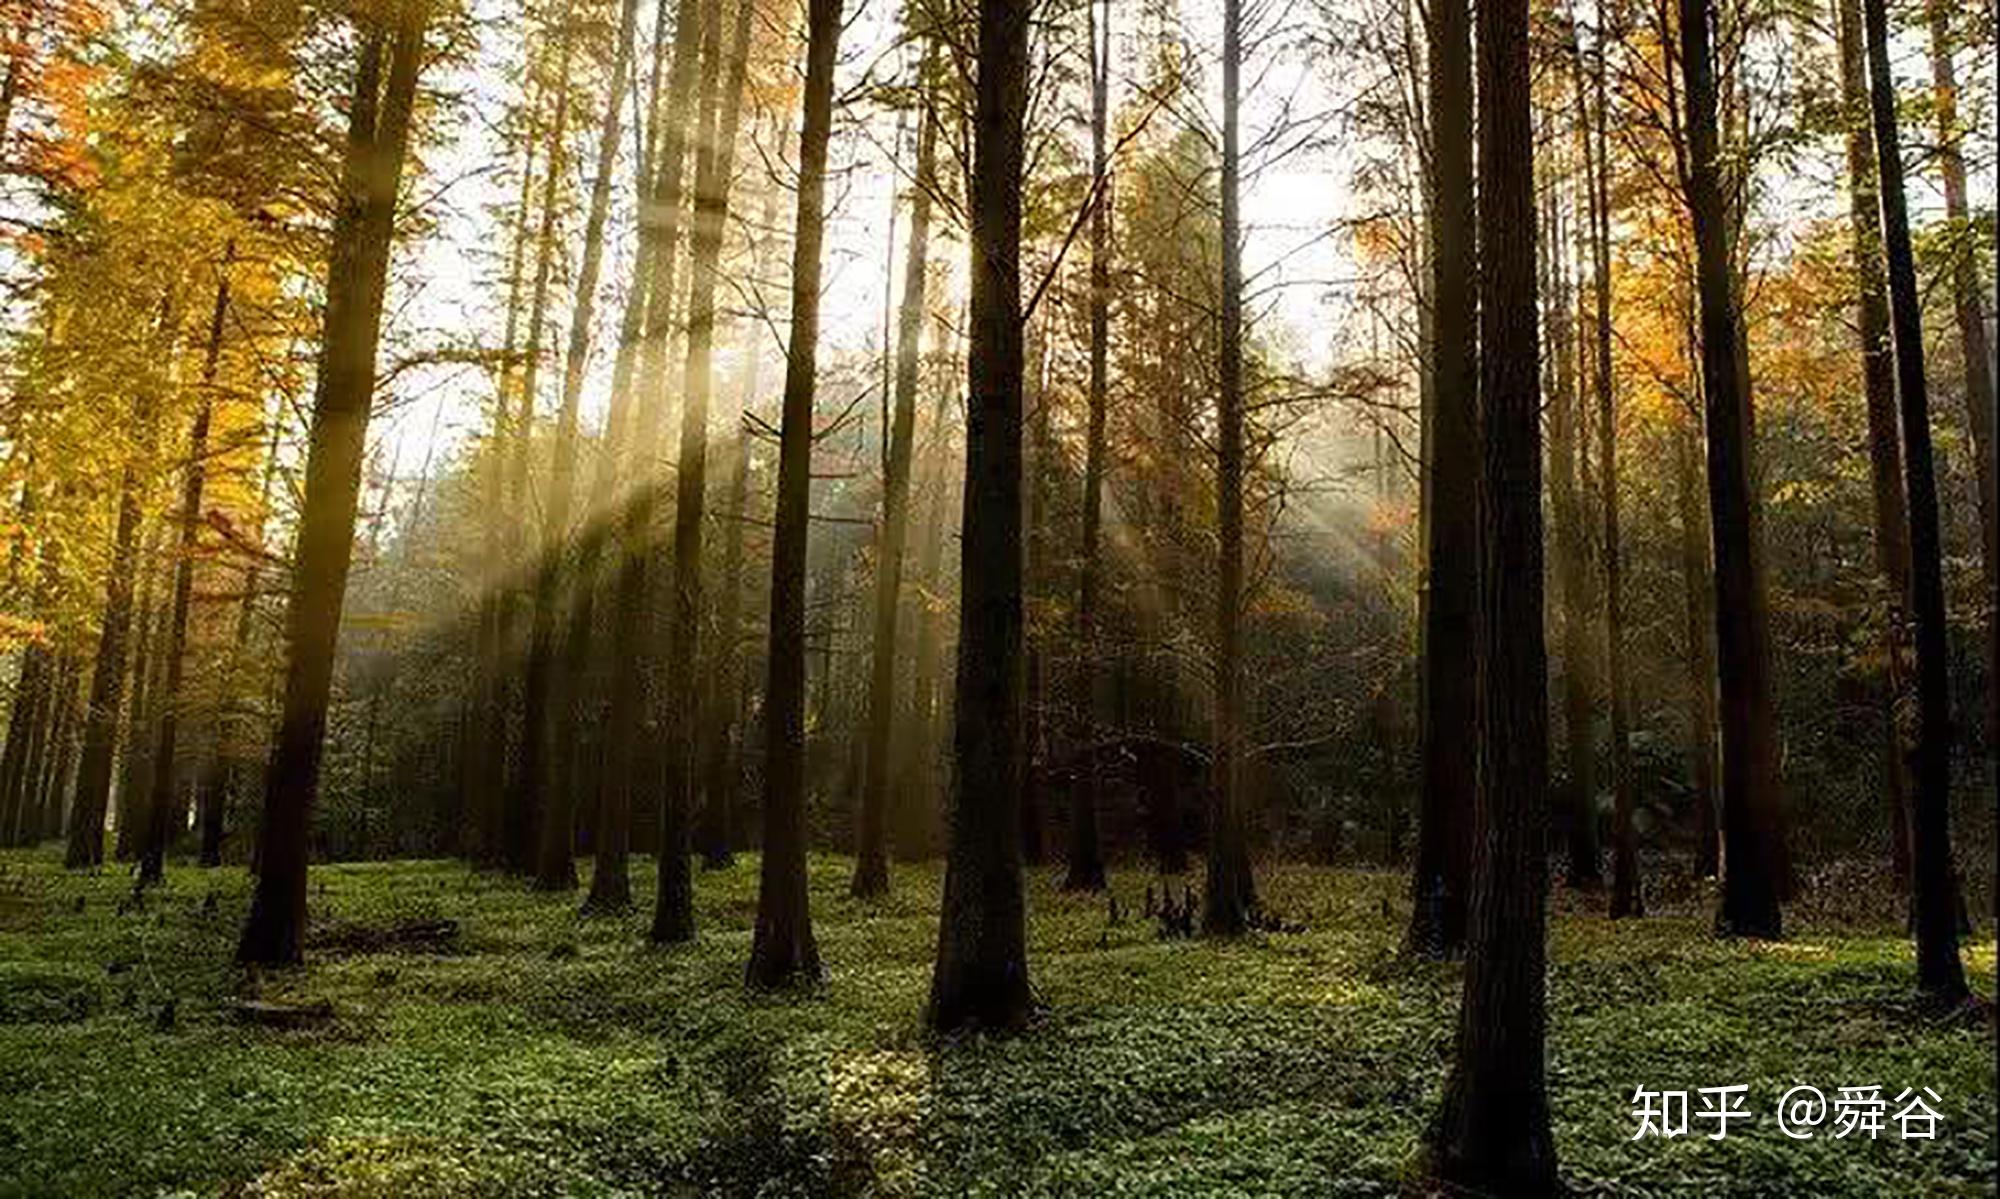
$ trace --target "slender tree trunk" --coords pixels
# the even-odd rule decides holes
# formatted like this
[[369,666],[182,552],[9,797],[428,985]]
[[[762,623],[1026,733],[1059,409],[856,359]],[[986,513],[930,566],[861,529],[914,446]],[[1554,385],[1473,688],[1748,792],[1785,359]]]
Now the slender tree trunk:
[[1436,427],[1432,435],[1426,539],[1428,591],[1423,648],[1423,775],[1411,922],[1404,941],[1409,952],[1430,957],[1455,956],[1464,947],[1476,776],[1476,760],[1465,748],[1472,743],[1476,719],[1475,638],[1478,609],[1478,481],[1480,469],[1473,165],[1471,16],[1467,0],[1432,0],[1428,66],[1434,196],[1429,233],[1432,297],[1432,407]]
[[877,567],[866,747],[855,873],[849,889],[857,897],[880,895],[888,891],[887,817],[893,773],[892,729],[896,712],[897,636],[909,518],[910,473],[913,454],[916,399],[925,311],[929,231],[935,175],[937,127],[930,100],[936,68],[936,43],[928,40],[918,83],[921,108],[903,291],[898,319],[893,418],[884,481],[882,536]]
[[189,435],[189,460],[183,488],[171,608],[165,633],[163,691],[157,698],[159,716],[150,781],[146,834],[138,880],[141,886],[164,879],[164,856],[174,833],[170,818],[174,810],[173,788],[189,614],[213,408],[214,385],[229,302],[228,270],[233,245],[222,264],[208,331],[201,382],[201,396]]
[[1216,600],[1216,692],[1214,764],[1208,837],[1204,929],[1212,936],[1232,936],[1244,933],[1258,915],[1254,878],[1249,858],[1242,774],[1245,710],[1242,645],[1244,595],[1243,526],[1245,461],[1239,127],[1242,0],[1225,0],[1223,28],[1223,137],[1221,171],[1222,278],[1218,426],[1218,490],[1219,558]]
[[1910,598],[1916,646],[1918,721],[1911,847],[1919,987],[1941,1004],[1963,1003],[1969,995],[1959,954],[1957,894],[1949,831],[1950,769],[1950,688],[1937,490],[1934,469],[1919,296],[1904,188],[1885,0],[1863,0],[1869,75],[1899,405],[1906,450],[1906,481],[1911,557]]
[[1976,231],[1969,214],[1966,178],[1950,23],[1953,6],[1945,0],[1926,0],[1938,150],[1937,156],[1954,244],[1951,265],[1953,304],[1965,373],[1964,398],[1975,467],[1978,512],[1982,536],[1981,561],[1984,593],[1988,598],[1987,734],[1989,754],[2000,753],[1995,744],[2000,741],[2000,601],[1994,600],[2000,562],[2000,469],[1996,462],[1996,419],[1992,345],[1988,335],[1983,291],[1979,278]]
[[1454,1059],[1439,1116],[1430,1133],[1431,1169],[1442,1182],[1477,1194],[1544,1195],[1560,1191],[1545,1083],[1545,836],[1548,780],[1541,501],[1542,494],[1534,231],[1533,132],[1529,108],[1529,24],[1526,0],[1491,0],[1477,8],[1479,324],[1483,462],[1480,491],[1479,778],[1474,817],[1476,831],[1466,964]]
[[765,789],[758,911],[746,979],[752,987],[773,988],[820,978],[822,970],[810,920],[804,818],[805,583],[822,258],[827,151],[831,132],[833,76],[842,26],[842,0],[808,0],[806,69],[801,136],[787,361],[781,422],[764,716],[766,740]]
[[[593,179],[569,333],[549,488],[545,499],[541,554],[536,566],[533,625],[531,634],[524,737],[540,744],[536,757],[547,764],[541,779],[521,781],[542,792],[536,808],[540,826],[534,885],[540,891],[574,890],[577,880],[573,854],[575,731],[567,718],[574,710],[573,688],[582,680],[565,669],[557,676],[560,607],[569,599],[564,587],[570,555],[570,529],[576,469],[579,405],[588,358],[612,179],[616,163],[626,76],[631,64],[637,0],[623,0]],[[566,105],[558,100],[558,129]],[[551,155],[552,164],[561,160],[559,147]]]
[[[514,774],[506,789],[503,840],[507,868],[521,875],[536,872],[545,789],[544,765],[550,695],[553,563],[561,551],[561,533],[567,522],[569,475],[573,473],[573,418],[567,454],[559,414],[555,453],[539,537],[530,542],[526,556],[533,562],[532,583],[525,593],[511,593],[509,603],[516,612],[525,608],[529,626],[528,649],[520,678],[521,724]],[[558,186],[565,169],[576,33],[574,0],[566,0],[560,18],[557,94],[542,194],[535,283],[528,326],[520,414],[513,450],[514,514],[520,528],[528,523],[528,489],[535,417],[554,262],[557,251]],[[509,620],[502,641],[511,645],[513,622]]]
[[281,721],[269,763],[258,848],[259,878],[236,955],[245,964],[276,965],[299,962],[304,941],[309,818],[317,791],[339,624],[351,554],[366,431],[374,389],[381,316],[394,221],[429,13],[422,0],[407,0],[395,10],[392,30],[364,30],[327,277],[327,300],[286,635],[287,667]]
[[1865,61],[1866,51],[1859,0],[1836,0],[1843,99],[1847,112],[1846,148],[1849,186],[1851,235],[1858,282],[1858,308],[1874,507],[1877,570],[1885,585],[1888,606],[1884,616],[1884,678],[1881,697],[1884,789],[1889,811],[1892,857],[1898,885],[1906,890],[1910,883],[1908,777],[1896,714],[1907,676],[1907,654],[1901,639],[1910,589],[1909,525],[1904,496],[1893,347],[1891,336]]
[[43,828],[51,837],[62,833],[61,819],[66,791],[78,750],[76,726],[79,716],[77,697],[82,675],[81,662],[73,652],[59,658],[56,675],[56,700],[46,739],[45,760],[48,766],[33,790],[43,811]]
[[1728,215],[1721,189],[1717,131],[1717,95],[1711,46],[1712,0],[1680,0],[1680,56],[1687,100],[1688,196],[1696,244],[1704,395],[1707,411],[1707,465],[1716,587],[1715,617],[1721,684],[1724,886],[1716,927],[1726,936],[1781,937],[1782,822],[1770,681],[1768,611],[1755,525],[1751,454],[1755,425],[1739,359],[1740,322],[1735,304]]
[[1695,872],[1698,877],[1715,877],[1720,863],[1717,803],[1716,667],[1711,643],[1715,623],[1711,609],[1712,585],[1698,462],[1700,451],[1694,416],[1684,416],[1675,436],[1675,491],[1679,525],[1678,552],[1685,602],[1690,738],[1688,752],[1693,783],[1696,847]]
[[952,795],[939,941],[926,1019],[935,1031],[1018,1026],[1030,1012],[1018,807],[1022,770],[1020,657],[1023,651],[1021,500],[1023,340],[1019,266],[1028,26],[1033,5],[1024,0],[980,0],[970,202],[971,296],[965,483],[961,545],[961,592]]
[[[936,842],[937,791],[936,786],[944,629],[938,601],[946,585],[943,575],[943,539],[952,504],[946,423],[955,395],[950,386],[937,387],[927,437],[933,448],[927,456],[928,494],[914,571],[919,598],[915,606],[916,640],[913,655],[909,734],[902,739],[901,765],[895,804],[893,847],[901,860],[916,861],[932,852]],[[939,343],[950,337],[949,327],[941,320],[933,335]]]
[[669,853],[675,856],[670,873],[684,885],[659,887],[652,936],[655,942],[684,941],[693,938],[692,887],[687,881],[690,815],[696,803],[701,728],[701,692],[694,675],[700,659],[702,552],[706,514],[707,448],[717,287],[753,12],[752,0],[738,0],[725,68],[721,24],[722,6],[718,0],[707,9],[691,251],[687,341],[676,496],[673,618],[663,690],[672,702],[665,705],[668,772],[660,848],[661,879],[669,878]]

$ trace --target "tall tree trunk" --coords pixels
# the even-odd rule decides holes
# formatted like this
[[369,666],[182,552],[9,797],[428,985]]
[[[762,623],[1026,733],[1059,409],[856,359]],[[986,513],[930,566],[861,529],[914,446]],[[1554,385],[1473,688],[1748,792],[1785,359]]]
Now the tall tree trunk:
[[1680,0],[1680,58],[1687,100],[1688,198],[1696,242],[1703,388],[1707,412],[1707,466],[1715,573],[1715,615],[1721,687],[1724,883],[1717,927],[1726,936],[1781,937],[1782,821],[1770,679],[1768,609],[1757,537],[1751,456],[1755,422],[1739,359],[1741,326],[1735,302],[1728,216],[1721,188],[1717,130],[1717,95],[1711,46],[1712,0]]
[[1701,500],[1699,431],[1692,414],[1684,415],[1675,435],[1675,492],[1678,523],[1678,559],[1684,586],[1690,738],[1688,754],[1693,782],[1692,800],[1696,822],[1695,874],[1700,878],[1715,877],[1720,863],[1717,806],[1716,668],[1711,640],[1714,628],[1708,537]]
[[43,813],[42,829],[50,836],[60,835],[66,788],[78,750],[76,727],[79,717],[77,697],[82,675],[81,661],[70,651],[57,660],[54,707],[46,736],[44,756],[46,768],[34,786],[34,793]]
[[699,117],[682,420],[677,473],[672,620],[663,690],[670,701],[663,707],[668,770],[660,846],[661,880],[669,878],[668,854],[676,855],[670,872],[683,886],[660,885],[651,936],[655,942],[685,941],[694,935],[691,884],[687,883],[690,817],[694,808],[700,758],[701,700],[695,674],[700,658],[702,552],[706,514],[707,448],[717,287],[753,12],[753,0],[738,0],[725,68],[721,25],[722,7],[718,0],[705,13],[703,92]]
[[1540,411],[1538,388],[1532,123],[1529,108],[1529,24],[1526,0],[1496,0],[1478,5],[1478,310],[1484,458],[1480,492],[1479,753],[1481,764],[1474,814],[1476,832],[1466,968],[1453,1065],[1430,1141],[1433,1173],[1445,1183],[1479,1193],[1544,1196],[1560,1189],[1545,1086],[1545,836],[1548,780],[1542,549]]
[[1218,499],[1219,555],[1216,599],[1216,681],[1213,779],[1208,833],[1204,928],[1211,936],[1241,935],[1257,917],[1257,899],[1248,849],[1242,774],[1245,710],[1242,645],[1244,595],[1243,528],[1245,458],[1242,281],[1240,213],[1240,134],[1241,0],[1225,0],[1223,24],[1223,133],[1221,175],[1222,284],[1218,410]]
[[1913,893],[1919,986],[1936,1001],[1949,1005],[1964,1002],[1969,994],[1959,953],[1957,893],[1949,832],[1950,768],[1950,689],[1937,488],[1934,470],[1919,296],[1905,195],[1885,0],[1863,0],[1870,79],[1870,94],[1900,412],[1907,453],[1905,474],[1911,560],[1910,595],[1916,653],[1918,716],[1912,832]]
[[919,77],[920,111],[916,166],[911,197],[911,222],[897,332],[893,417],[884,481],[882,537],[878,556],[863,785],[855,872],[849,889],[857,897],[880,895],[888,890],[886,819],[895,760],[891,743],[896,711],[897,636],[909,519],[910,474],[913,455],[916,398],[927,290],[928,244],[935,173],[937,125],[930,103],[937,60],[936,42],[928,39]]
[[30,843],[35,816],[28,801],[29,749],[46,719],[49,708],[49,652],[42,642],[32,642],[25,651],[10,712],[4,758],[0,760],[0,846]]
[[[506,787],[503,841],[506,867],[518,874],[536,871],[545,779],[544,771],[550,688],[552,614],[542,596],[554,586],[552,559],[561,555],[561,532],[567,523],[567,489],[573,468],[573,418],[568,455],[564,450],[560,415],[548,498],[544,501],[541,534],[527,545],[525,557],[533,563],[531,587],[510,595],[510,606],[516,613],[525,608],[529,626],[528,649],[519,681],[521,724],[513,777]],[[526,528],[533,434],[554,261],[557,251],[558,186],[565,169],[576,33],[574,0],[566,0],[560,16],[557,92],[542,194],[535,283],[528,326],[519,421],[513,447],[512,480],[516,528]],[[503,643],[512,644],[512,619],[504,626]],[[559,487],[565,492],[559,505],[555,493]],[[563,525],[553,523],[559,507]]]
[[1958,92],[1950,25],[1953,8],[1946,0],[1927,0],[1926,7],[1938,142],[1938,161],[1954,243],[1951,266],[1953,304],[1965,373],[1964,399],[1973,452],[1982,543],[1980,561],[1988,611],[1987,735],[1989,754],[2000,753],[1995,743],[2000,741],[2000,602],[1993,599],[2000,570],[2000,478],[2000,466],[1996,466],[1996,419],[1992,345],[1988,336],[1983,291],[1979,280],[1976,229],[1969,215],[1965,166],[1961,148],[1963,133],[1958,114]]
[[230,297],[228,273],[233,255],[233,243],[221,264],[207,336],[200,386],[201,393],[187,443],[189,456],[182,492],[172,598],[164,647],[164,686],[157,699],[159,718],[152,761],[145,840],[138,878],[140,886],[164,881],[164,857],[175,832],[170,817],[174,811],[173,790],[189,616],[215,392],[214,387]]
[[791,312],[781,424],[764,715],[766,745],[763,829],[757,920],[746,976],[750,986],[772,988],[818,979],[822,970],[810,920],[804,818],[805,581],[821,278],[827,153],[831,130],[833,77],[842,25],[842,0],[808,0],[807,51],[791,292]]
[[1411,922],[1404,943],[1410,952],[1429,957],[1455,956],[1464,946],[1477,763],[1469,752],[1476,723],[1475,637],[1478,614],[1478,481],[1480,469],[1473,165],[1471,19],[1468,0],[1432,0],[1428,63],[1430,127],[1434,196],[1428,233],[1432,297],[1432,408],[1436,427],[1430,438],[1426,543],[1428,588],[1423,645],[1423,777]]
[[1614,797],[1613,882],[1609,913],[1613,918],[1642,915],[1643,908],[1635,822],[1637,799],[1630,738],[1630,703],[1624,668],[1625,635],[1617,455],[1618,428],[1612,354],[1610,230],[1611,163],[1609,145],[1605,14],[1600,10],[1593,66],[1595,125],[1590,127],[1589,106],[1584,102],[1581,54],[1577,63],[1577,109],[1586,142],[1586,182],[1589,188],[1594,311],[1590,323],[1594,353],[1593,379],[1599,419],[1607,634],[1606,683],[1609,696]]
[[[933,852],[937,841],[937,764],[943,690],[941,684],[944,624],[939,601],[944,592],[943,543],[952,503],[946,423],[956,397],[954,388],[941,385],[936,388],[926,441],[931,445],[926,470],[928,492],[914,572],[918,598],[915,605],[916,640],[913,653],[909,735],[903,738],[892,834],[893,848],[901,860],[917,861]],[[951,326],[941,317],[934,331],[935,342],[944,343],[951,337]]]
[[926,1019],[935,1031],[1015,1027],[1027,1017],[1031,1001],[1028,983],[1018,810],[1021,777],[1022,531],[1021,527],[1023,335],[1019,267],[1028,25],[1033,6],[1025,0],[979,0],[970,200],[971,294],[965,481],[961,545],[961,592],[952,790],[939,940]]
[[406,0],[394,10],[392,30],[364,29],[327,275],[327,299],[286,635],[287,668],[281,718],[268,769],[258,849],[259,877],[236,957],[246,964],[280,965],[300,961],[305,925],[309,818],[317,791],[338,631],[351,553],[360,477],[373,392],[387,266],[429,11],[424,0]]
[[1910,859],[1907,768],[1896,714],[1907,676],[1907,656],[1901,637],[1910,589],[1910,547],[1898,424],[1894,354],[1891,336],[1865,61],[1866,51],[1859,0],[1836,0],[1843,100],[1848,114],[1846,143],[1852,244],[1858,282],[1858,312],[1869,441],[1877,569],[1885,585],[1888,606],[1883,621],[1884,679],[1881,691],[1883,782],[1889,810],[1892,857],[1898,885],[1906,890],[1910,883]]
[[[574,688],[583,682],[568,660],[557,663],[560,607],[583,602],[563,586],[578,579],[567,572],[578,437],[578,411],[588,358],[612,179],[616,163],[624,92],[633,49],[638,0],[623,0],[599,141],[567,346],[550,481],[544,507],[541,554],[536,566],[534,622],[531,634],[525,736],[542,744],[538,756],[547,763],[543,776],[531,784],[541,790],[539,841],[534,883],[538,891],[574,890],[577,880],[573,855],[575,730],[568,719],[574,710]],[[594,538],[597,530],[586,527],[583,537]]]

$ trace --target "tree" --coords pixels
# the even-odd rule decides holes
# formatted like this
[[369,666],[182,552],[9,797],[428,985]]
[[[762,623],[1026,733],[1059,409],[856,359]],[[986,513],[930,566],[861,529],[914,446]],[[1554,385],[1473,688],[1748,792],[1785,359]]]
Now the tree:
[[363,452],[373,396],[384,289],[429,13],[427,0],[403,0],[382,25],[363,26],[326,279],[326,307],[316,380],[304,496],[286,631],[286,673],[280,722],[267,774],[258,847],[258,880],[236,955],[245,964],[282,965],[300,961],[306,918],[308,819],[318,788],[335,649],[352,546]]
[[1430,1130],[1431,1168],[1440,1181],[1471,1191],[1515,1195],[1555,1194],[1560,1190],[1545,1084],[1544,1038],[1547,755],[1541,496],[1541,467],[1532,126],[1529,109],[1529,21],[1526,0],[1493,0],[1478,6],[1478,307],[1483,468],[1480,488],[1479,763],[1467,960],[1453,1063],[1438,1118]]
[[833,76],[842,24],[842,0],[808,0],[806,63],[791,290],[791,316],[781,420],[764,721],[766,737],[764,823],[757,920],[746,978],[752,986],[769,989],[818,978],[822,971],[810,921],[805,852],[804,793],[805,576],[817,363],[827,153],[831,130]]
[[1885,0],[1862,0],[1899,405],[1906,451],[1905,477],[1911,561],[1910,594],[1916,652],[1918,717],[1911,850],[1919,986],[1937,1003],[1962,1004],[1969,996],[1959,952],[1956,883],[1949,836],[1950,762],[1950,690],[1937,492],[1931,437],[1920,300],[1910,238]]
[[1220,387],[1218,394],[1218,498],[1219,556],[1216,599],[1217,620],[1214,767],[1208,835],[1204,929],[1212,935],[1239,936],[1257,917],[1257,900],[1248,851],[1242,776],[1245,711],[1242,653],[1244,590],[1243,535],[1244,426],[1242,237],[1240,227],[1240,79],[1243,21],[1241,0],[1223,0],[1223,120],[1221,194],[1222,261]]
[[1722,194],[1717,127],[1717,93],[1711,44],[1712,0],[1679,0],[1680,64],[1686,96],[1687,198],[1695,239],[1703,393],[1706,404],[1707,464],[1715,582],[1715,614],[1721,687],[1724,884],[1717,928],[1726,935],[1776,938],[1781,935],[1782,824],[1770,679],[1769,624],[1750,460],[1755,430],[1740,342],[1742,329],[1731,260],[1729,215]]
[[1431,435],[1425,553],[1427,583],[1423,651],[1422,777],[1416,866],[1412,879],[1412,914],[1404,945],[1413,953],[1433,957],[1453,956],[1463,948],[1477,762],[1466,750],[1476,726],[1475,676],[1465,665],[1473,659],[1479,599],[1477,571],[1479,446],[1478,360],[1473,196],[1471,16],[1466,0],[1434,0],[1430,10],[1429,107],[1433,184],[1428,230],[1431,277],[1431,407],[1435,428]]
[[961,609],[947,855],[938,946],[925,1020],[936,1031],[1015,1028],[1026,1019],[1030,1009],[1018,807],[1022,775],[1021,707],[1023,635],[1022,548],[1023,321],[1019,294],[1028,26],[1033,6],[1025,0],[979,0],[972,170],[969,187],[971,278],[965,485],[961,543]]
[[896,705],[896,647],[909,519],[910,472],[913,454],[916,397],[925,311],[929,237],[938,129],[930,95],[936,68],[936,42],[928,39],[919,77],[919,128],[902,299],[898,317],[893,420],[883,486],[881,542],[878,557],[868,702],[868,719],[856,867],[850,890],[858,897],[881,895],[888,890],[886,817],[893,774],[892,728]]

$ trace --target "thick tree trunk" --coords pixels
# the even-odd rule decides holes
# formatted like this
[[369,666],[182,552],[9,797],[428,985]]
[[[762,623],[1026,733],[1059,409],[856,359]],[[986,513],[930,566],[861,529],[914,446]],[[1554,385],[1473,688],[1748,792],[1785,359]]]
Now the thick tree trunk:
[[174,811],[173,788],[189,617],[214,401],[214,386],[230,299],[228,272],[233,246],[222,263],[209,325],[200,386],[201,395],[190,431],[188,445],[189,458],[182,492],[170,614],[165,631],[163,689],[157,700],[159,715],[147,803],[146,834],[138,878],[139,886],[164,881],[164,857],[175,832],[170,817]]
[[1018,1026],[1030,1011],[1018,814],[1022,770],[1021,751],[1023,340],[1019,266],[1028,25],[1033,6],[1025,0],[981,0],[978,10],[977,72],[970,187],[971,297],[965,478],[961,546],[961,610],[948,849],[938,947],[926,1020],[937,1031]]
[[287,668],[281,718],[268,769],[258,849],[258,882],[236,955],[245,964],[282,965],[300,961],[305,929],[309,818],[317,792],[337,638],[351,553],[360,477],[373,392],[386,275],[429,9],[421,0],[406,0],[395,11],[392,30],[364,30],[327,278],[327,300],[286,635]]
[[[567,345],[550,483],[545,499],[541,557],[536,566],[535,605],[527,679],[542,691],[530,690],[526,710],[530,718],[523,736],[540,739],[547,773],[536,784],[542,794],[539,841],[534,884],[539,891],[567,891],[576,887],[573,841],[575,820],[574,773],[577,728],[569,720],[575,709],[575,688],[582,683],[580,663],[557,662],[560,609],[565,602],[580,606],[581,587],[574,594],[564,587],[583,578],[569,573],[571,511],[575,486],[579,406],[588,358],[613,175],[616,164],[624,94],[634,46],[637,0],[623,0],[599,140]],[[583,537],[594,541],[598,531],[586,526]]]
[[1212,936],[1234,936],[1245,932],[1258,915],[1254,880],[1249,857],[1242,773],[1246,711],[1242,647],[1244,595],[1243,532],[1245,458],[1239,124],[1242,0],[1225,0],[1223,31],[1223,128],[1221,191],[1222,286],[1218,410],[1218,498],[1219,556],[1216,598],[1216,678],[1213,776],[1208,834],[1204,930]]
[[1538,388],[1532,127],[1529,109],[1529,24],[1526,0],[1492,0],[1477,9],[1479,316],[1483,462],[1480,495],[1479,753],[1482,765],[1475,806],[1476,834],[1466,964],[1454,1062],[1430,1139],[1432,1171],[1443,1183],[1477,1193],[1544,1196],[1560,1190],[1545,1082],[1545,842],[1548,772],[1542,554],[1540,410]]
[[1464,946],[1476,770],[1471,744],[1476,722],[1475,637],[1478,612],[1478,480],[1480,467],[1477,324],[1475,310],[1475,237],[1473,209],[1471,16],[1467,0],[1432,0],[1428,67],[1434,202],[1430,214],[1432,415],[1425,546],[1428,584],[1423,640],[1422,790],[1407,951],[1427,957],[1455,956]]
[[1680,56],[1687,100],[1688,198],[1696,242],[1703,388],[1707,412],[1707,465],[1716,587],[1715,619],[1721,683],[1724,885],[1717,926],[1724,935],[1766,937],[1782,936],[1783,829],[1770,680],[1768,610],[1757,536],[1751,455],[1755,427],[1750,397],[1744,389],[1728,218],[1721,187],[1717,131],[1717,95],[1711,46],[1712,0],[1680,0]]
[[808,0],[807,48],[791,292],[791,312],[781,424],[764,715],[766,745],[761,866],[756,925],[746,977],[752,987],[771,988],[819,980],[822,970],[810,920],[804,818],[805,581],[822,263],[827,152],[831,133],[833,76],[842,26],[842,0]]
[[937,129],[930,98],[936,64],[935,42],[928,42],[918,85],[922,104],[911,204],[911,223],[897,333],[893,416],[884,481],[882,536],[878,553],[863,790],[857,841],[857,863],[850,890],[857,897],[884,894],[888,888],[887,817],[895,760],[891,737],[898,703],[895,693],[897,662],[896,650],[909,517],[910,474],[913,455],[916,398],[927,290],[928,244],[935,173]]
[[1962,1003],[1969,995],[1959,954],[1957,890],[1949,833],[1951,727],[1947,637],[1938,500],[1933,459],[1919,294],[1905,196],[1885,0],[1863,0],[1880,199],[1900,415],[1906,448],[1906,489],[1911,555],[1910,597],[1916,653],[1918,717],[1911,847],[1914,910],[1919,986],[1937,1002]]
[[[724,65],[720,2],[712,3],[705,14],[703,99],[700,106],[681,435],[677,471],[672,624],[663,690],[672,701],[664,707],[668,771],[660,847],[661,877],[687,878],[690,818],[696,805],[703,691],[696,678],[702,610],[701,575],[706,507],[707,448],[717,288],[753,13],[752,0],[739,0]],[[691,883],[678,888],[660,887],[651,935],[655,942],[684,941],[694,936]]]
[[1907,653],[1901,638],[1910,590],[1910,550],[1897,409],[1894,353],[1891,336],[1865,61],[1866,51],[1859,0],[1836,0],[1843,100],[1848,113],[1846,142],[1851,234],[1858,284],[1858,311],[1869,440],[1877,569],[1885,585],[1887,608],[1883,622],[1885,666],[1881,698],[1884,794],[1888,802],[1892,857],[1898,885],[1907,890],[1910,882],[1910,859],[1907,768],[1896,713],[1907,680]]

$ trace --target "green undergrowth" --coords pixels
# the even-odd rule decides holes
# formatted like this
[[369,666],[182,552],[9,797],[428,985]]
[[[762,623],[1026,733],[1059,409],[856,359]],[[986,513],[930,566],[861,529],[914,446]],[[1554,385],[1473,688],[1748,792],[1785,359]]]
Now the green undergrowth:
[[[574,896],[546,894],[445,861],[316,867],[309,968],[252,979],[229,963],[249,889],[242,870],[177,867],[139,910],[119,910],[131,887],[124,869],[75,876],[44,850],[0,854],[0,1194],[462,1195],[1383,1194],[1411,1188],[1424,1122],[1436,1104],[1451,1046],[1460,967],[1399,959],[1405,882],[1393,873],[1268,866],[1260,876],[1267,904],[1293,926],[1230,945],[1161,938],[1142,913],[1148,875],[1117,874],[1118,920],[1102,896],[1063,896],[1043,869],[1029,883],[1031,973],[1043,1013],[1024,1035],[938,1043],[919,1024],[936,934],[937,866],[899,867],[890,899],[849,899],[846,859],[814,858],[812,903],[827,983],[773,998],[741,987],[755,905],[755,858],[697,877],[698,942],[665,950],[645,945],[646,913],[583,919]],[[1892,902],[1797,905],[1790,940],[1764,945],[1712,938],[1704,894],[1694,890],[1659,915],[1613,925],[1598,898],[1559,897],[1549,983],[1551,1095],[1565,1179],[1579,1192],[1621,1194],[1994,1194],[1995,1088],[1992,1025],[1935,1019],[1914,1004],[1912,955]],[[1783,1137],[1773,1111],[1782,1092],[1799,1084],[1936,1089],[1944,1117],[1937,1139]],[[1753,1119],[1725,1139],[1633,1140],[1632,1090],[1748,1084]],[[294,1028],[247,1022],[238,1005],[246,999],[310,1007]],[[1966,948],[1975,989],[1992,995],[1994,942],[1988,927]],[[635,863],[635,892],[651,897],[651,863]]]

